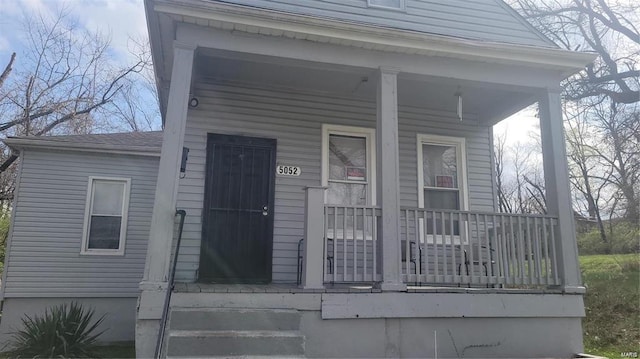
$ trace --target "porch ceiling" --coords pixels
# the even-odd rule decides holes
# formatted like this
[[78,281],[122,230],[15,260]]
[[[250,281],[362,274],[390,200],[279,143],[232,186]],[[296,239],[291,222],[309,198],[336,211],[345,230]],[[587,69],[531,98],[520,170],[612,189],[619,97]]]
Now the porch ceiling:
[[[227,52],[215,50],[201,51],[196,61],[196,78],[214,82],[272,88],[291,89],[365,99],[374,101],[376,97],[376,85],[375,70],[345,66],[339,66],[303,61]],[[436,111],[455,112],[457,108],[456,92],[462,92],[464,117],[477,118],[481,123],[494,124],[534,102],[534,95],[520,89],[440,77],[418,76],[400,73],[398,79],[398,101],[401,106],[421,107]]]

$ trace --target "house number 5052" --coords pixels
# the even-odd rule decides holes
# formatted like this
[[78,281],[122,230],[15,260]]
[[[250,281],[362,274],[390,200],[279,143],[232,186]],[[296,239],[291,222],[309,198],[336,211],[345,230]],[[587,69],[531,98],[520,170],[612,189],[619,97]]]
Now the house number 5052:
[[282,165],[278,165],[277,168],[276,172],[278,175],[285,176],[300,176],[301,171],[300,167],[294,166]]

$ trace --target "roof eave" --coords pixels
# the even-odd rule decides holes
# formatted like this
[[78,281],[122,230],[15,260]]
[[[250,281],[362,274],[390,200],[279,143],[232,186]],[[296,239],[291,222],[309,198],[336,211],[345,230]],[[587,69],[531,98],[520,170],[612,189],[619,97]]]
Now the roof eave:
[[154,0],[144,0],[144,6],[148,33],[152,59],[152,63],[154,64],[154,75],[157,93],[157,99],[159,104],[161,117],[161,123],[164,128],[164,122],[166,110],[166,105],[162,99],[164,93],[163,80],[159,75],[160,70],[157,65],[158,64],[164,61],[162,54],[162,42],[160,38],[159,25],[157,14],[153,9],[153,4]]
[[104,153],[126,155],[160,157],[160,148],[145,146],[130,146],[98,144],[80,143],[57,142],[38,139],[32,139],[9,137],[3,141],[12,149],[18,151],[28,148],[49,149],[71,151]]
[[[543,69],[557,72],[559,81],[580,71],[597,57],[595,53],[577,52],[551,47],[541,47],[474,40],[351,22],[272,10],[267,10],[246,6],[212,1],[192,0],[169,1],[163,0],[145,0],[149,19],[161,13],[173,16],[189,17],[204,20],[209,24],[237,24],[254,29],[260,28],[307,35],[309,39],[338,39],[389,52],[408,53],[457,58],[483,62],[497,63]],[[158,48],[162,45],[159,31],[152,29],[150,24],[150,36],[152,47]],[[161,71],[158,60],[165,64],[165,60],[159,52],[153,56],[157,74]],[[161,88],[159,93],[165,89]]]

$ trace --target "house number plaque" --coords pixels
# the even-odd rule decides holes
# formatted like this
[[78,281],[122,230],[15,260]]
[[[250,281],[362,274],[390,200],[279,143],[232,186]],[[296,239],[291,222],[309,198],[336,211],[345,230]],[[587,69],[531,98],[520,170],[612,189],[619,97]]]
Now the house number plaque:
[[300,167],[296,166],[284,165],[278,165],[276,170],[276,174],[282,176],[300,176],[301,172]]

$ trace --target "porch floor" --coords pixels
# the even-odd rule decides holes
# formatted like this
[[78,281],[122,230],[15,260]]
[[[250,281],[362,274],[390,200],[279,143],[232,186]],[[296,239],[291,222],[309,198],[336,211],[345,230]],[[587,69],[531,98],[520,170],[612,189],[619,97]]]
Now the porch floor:
[[[326,284],[324,289],[306,289],[298,287],[295,283],[269,284],[228,284],[206,283],[175,283],[174,292],[183,293],[382,293],[382,290],[366,284]],[[417,286],[407,285],[407,293],[459,293],[482,294],[490,293],[499,294],[506,294],[510,293],[517,294],[558,294],[562,293],[562,289],[540,289],[500,288],[486,288],[450,287],[419,285]]]

